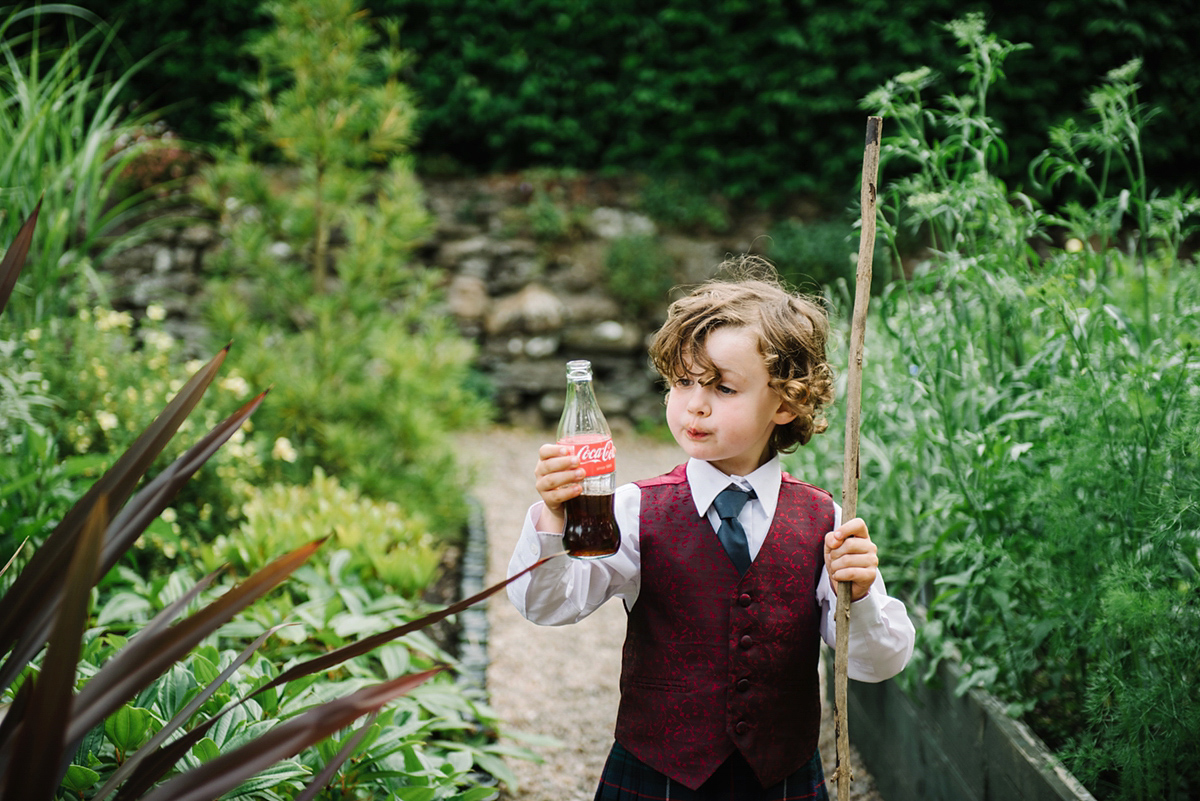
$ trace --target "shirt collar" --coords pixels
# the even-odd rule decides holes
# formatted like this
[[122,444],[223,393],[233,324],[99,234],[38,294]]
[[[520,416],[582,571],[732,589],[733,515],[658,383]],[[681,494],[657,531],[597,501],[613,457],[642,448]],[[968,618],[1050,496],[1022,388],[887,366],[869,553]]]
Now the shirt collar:
[[725,489],[732,483],[744,489],[754,490],[768,520],[773,519],[782,478],[779,457],[776,455],[747,476],[729,476],[705,461],[690,458],[687,464],[686,472],[690,490],[699,516],[705,517],[718,493]]

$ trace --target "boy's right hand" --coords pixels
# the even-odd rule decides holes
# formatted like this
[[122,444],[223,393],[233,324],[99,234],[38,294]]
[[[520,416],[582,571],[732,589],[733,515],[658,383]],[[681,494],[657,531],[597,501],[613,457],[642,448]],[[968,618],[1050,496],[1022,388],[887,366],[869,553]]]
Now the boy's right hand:
[[545,504],[536,526],[539,531],[561,533],[565,527],[565,513],[563,505],[566,501],[579,495],[583,491],[581,482],[585,475],[578,459],[569,447],[547,442],[539,448],[539,459],[534,471],[536,488]]

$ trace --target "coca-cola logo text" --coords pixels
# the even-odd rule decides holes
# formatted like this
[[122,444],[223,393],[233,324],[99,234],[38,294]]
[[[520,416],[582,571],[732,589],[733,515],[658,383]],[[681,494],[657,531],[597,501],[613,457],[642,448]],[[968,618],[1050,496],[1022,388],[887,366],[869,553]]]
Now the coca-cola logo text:
[[596,445],[583,445],[577,447],[576,453],[581,462],[585,463],[593,461],[610,461],[615,460],[615,447],[612,440],[608,440],[604,442]]
[[613,472],[615,468],[615,445],[611,439],[581,442],[568,440],[560,442],[572,448],[587,476],[601,475]]

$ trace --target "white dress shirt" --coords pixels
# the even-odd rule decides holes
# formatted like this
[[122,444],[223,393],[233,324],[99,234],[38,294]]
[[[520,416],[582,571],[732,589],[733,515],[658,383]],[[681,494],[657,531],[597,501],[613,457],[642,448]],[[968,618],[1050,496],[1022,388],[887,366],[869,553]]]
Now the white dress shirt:
[[[601,559],[574,559],[561,554],[507,586],[510,600],[525,618],[540,625],[561,625],[578,622],[613,597],[620,597],[628,610],[636,603],[640,588],[640,488],[631,483],[617,488],[614,501],[616,520],[622,536],[618,553]],[[882,576],[878,575],[867,596],[851,604],[848,676],[858,681],[877,682],[894,676],[906,665],[913,651],[915,631],[903,603],[887,595]],[[721,524],[712,503],[718,493],[732,483],[755,492],[758,498],[747,503],[738,517],[746,532],[751,559],[756,558],[773,520],[782,479],[780,462],[776,456],[746,477],[728,476],[705,461],[690,459],[685,471],[698,514],[707,516],[715,531]],[[540,500],[530,508],[507,572],[512,577],[545,556],[562,553],[562,533],[540,532],[535,528],[543,506]],[[836,594],[824,566],[815,593],[822,609],[821,636],[832,648],[835,638]],[[835,502],[835,526],[840,525],[841,509]]]

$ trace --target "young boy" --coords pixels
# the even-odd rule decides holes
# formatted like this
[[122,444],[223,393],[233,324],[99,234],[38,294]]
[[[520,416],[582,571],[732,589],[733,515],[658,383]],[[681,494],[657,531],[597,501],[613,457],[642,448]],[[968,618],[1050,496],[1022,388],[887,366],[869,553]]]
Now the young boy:
[[[862,519],[843,522],[830,494],[781,472],[779,456],[826,429],[819,412],[834,399],[832,371],[824,355],[829,326],[821,307],[787,292],[769,277],[710,282],[673,304],[649,351],[654,365],[669,385],[665,420],[689,461],[666,475],[619,487],[614,507],[622,539],[618,553],[600,560],[555,558],[508,586],[509,598],[526,618],[544,626],[576,622],[616,595],[628,610],[616,735],[596,796],[597,801],[647,799],[827,799],[817,742],[820,722],[817,660],[820,640],[834,644],[836,581],[852,582],[849,676],[861,681],[882,681],[901,671],[911,655],[915,632],[902,603],[888,596],[878,570],[877,550]],[[562,551],[563,503],[580,492],[583,472],[565,449],[551,443],[540,447],[534,483],[543,501],[531,507],[508,571],[511,576],[543,556]]]

